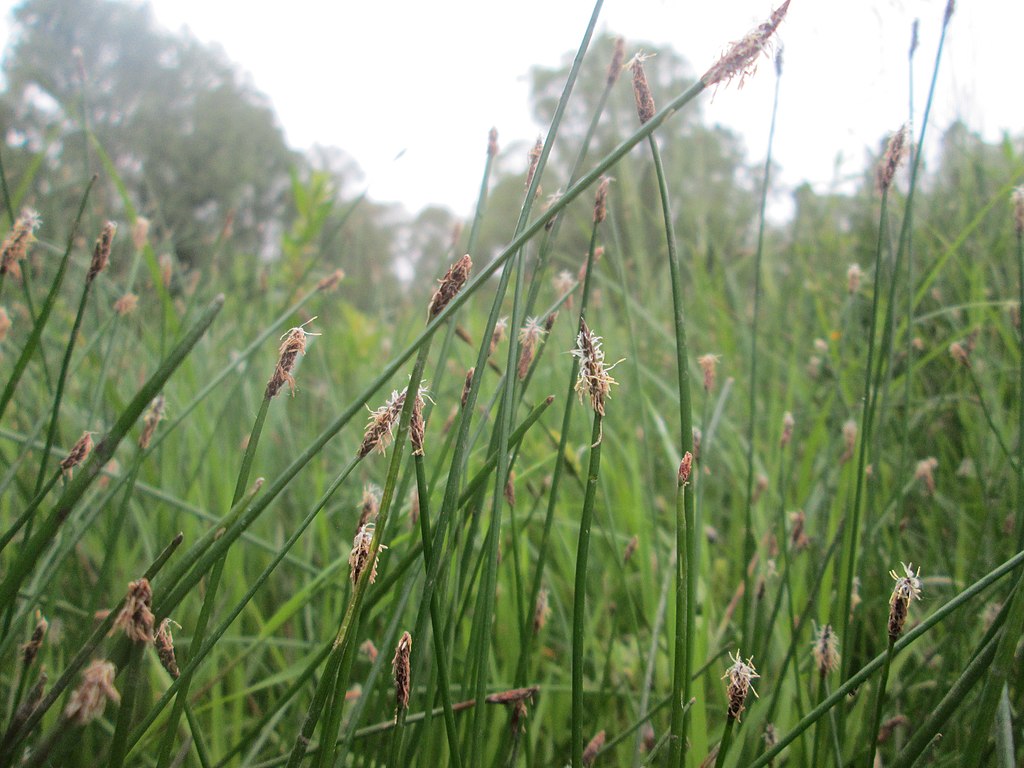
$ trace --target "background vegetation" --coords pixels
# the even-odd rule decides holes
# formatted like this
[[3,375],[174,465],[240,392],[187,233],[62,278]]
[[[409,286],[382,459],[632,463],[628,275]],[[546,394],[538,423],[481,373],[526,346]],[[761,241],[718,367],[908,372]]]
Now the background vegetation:
[[[656,103],[680,106],[640,128],[628,69],[620,79],[613,39],[584,39],[582,67],[533,71],[534,116],[549,128],[535,175],[525,146],[503,149],[481,136],[482,195],[474,218],[463,223],[441,206],[410,214],[359,195],[357,164],[339,148],[299,155],[285,145],[271,106],[219,52],[156,28],[146,7],[95,0],[31,0],[18,7],[0,95],[4,213],[11,227],[25,206],[42,219],[27,257],[0,278],[0,668],[0,765],[172,765],[623,765],[1016,765],[1023,759],[1020,570],[1024,548],[1021,310],[1023,205],[1011,197],[1024,175],[1024,135],[989,145],[962,124],[937,132],[924,115],[892,115],[893,128],[914,117],[913,153],[884,196],[874,177],[886,138],[852,195],[796,189],[788,221],[764,221],[772,167],[749,164],[737,137],[701,119],[698,79],[678,54],[662,49],[646,65]],[[181,678],[173,678],[153,648],[115,628],[128,583],[149,574],[154,629],[170,617]],[[575,345],[583,306],[617,379],[601,419],[575,400]],[[427,391],[424,456],[406,454],[413,402],[395,404],[395,442],[361,457],[365,414],[421,378]],[[87,724],[70,708],[90,661],[113,661],[117,696]],[[904,563],[920,569],[920,592],[898,642],[889,642],[890,593]],[[438,278],[465,252],[474,260],[473,278],[449,309],[427,319]],[[759,675],[740,719],[727,716],[729,653],[752,659]],[[410,699],[397,713],[391,661],[403,630],[412,634]],[[375,579],[350,579],[350,553],[361,532],[382,548]],[[294,392],[268,396],[279,353],[298,338]],[[824,672],[811,644],[827,624],[839,635],[841,662]],[[107,269],[94,275],[94,242],[108,219],[119,223]],[[93,432],[93,454],[76,469],[60,464],[84,431]],[[529,317],[547,329],[518,376]],[[148,445],[139,444],[156,395],[167,404]],[[611,176],[605,219],[594,215],[599,171]],[[679,346],[673,288],[681,288],[687,345]],[[697,456],[688,485],[678,485],[680,461],[689,449]],[[24,652],[44,616],[49,626],[34,656]],[[920,136],[936,161],[915,167]],[[367,503],[377,508],[376,527],[360,528]]]

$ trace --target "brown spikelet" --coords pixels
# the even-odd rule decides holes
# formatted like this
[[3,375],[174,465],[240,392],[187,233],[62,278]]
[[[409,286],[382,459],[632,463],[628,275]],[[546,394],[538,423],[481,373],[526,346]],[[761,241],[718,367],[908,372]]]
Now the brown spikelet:
[[842,434],[844,445],[844,451],[840,458],[840,463],[845,463],[851,460],[853,457],[858,435],[858,426],[856,421],[851,419],[844,422],[842,429]]
[[410,425],[410,439],[412,447],[412,454],[415,456],[424,456],[425,422],[423,412],[425,406],[424,399],[421,392],[417,392],[413,408]]
[[361,528],[368,523],[374,522],[378,514],[380,501],[380,496],[381,492],[379,488],[373,485],[366,485],[363,490],[363,494],[360,507],[360,516],[357,527]]
[[465,409],[471,389],[472,382],[475,372],[475,367],[468,369],[465,376],[464,384],[460,399],[461,405]]
[[558,315],[558,311],[556,310],[549,314],[545,317],[544,328],[544,333],[549,333],[553,327],[557,319]]
[[729,682],[727,690],[728,704],[728,718],[739,721],[741,715],[745,708],[745,704],[748,693],[752,692],[757,695],[751,684],[752,680],[759,677],[752,663],[752,657],[743,662],[737,649],[735,655],[730,655],[730,659],[734,662],[727,670],[723,678],[728,678]]
[[789,519],[792,526],[790,536],[790,544],[794,551],[799,552],[809,547],[810,541],[805,532],[805,524],[806,520],[805,513],[801,510],[789,513]]
[[524,189],[529,189],[533,181],[543,149],[543,141],[539,135],[534,145],[531,149],[528,156],[528,169]]
[[128,591],[124,605],[117,617],[111,630],[111,635],[121,629],[132,642],[153,642],[153,634],[154,616],[151,610],[152,600],[152,591],[149,581],[144,578],[129,583]]
[[41,648],[49,625],[46,619],[45,619],[38,610],[36,613],[37,621],[29,641],[20,647],[22,658],[23,666],[27,668],[33,663]]
[[317,283],[316,290],[320,292],[330,292],[335,290],[345,276],[345,271],[341,269],[337,269],[323,278]]
[[[371,545],[374,532],[374,524],[368,523],[359,528],[355,537],[349,559],[350,571],[350,578],[353,584],[358,584],[359,578],[366,569],[370,558]],[[380,544],[370,569],[369,584],[375,583],[380,552],[389,548],[386,545]]]
[[629,562],[637,550],[639,542],[638,536],[634,535],[627,544],[623,553],[623,560],[624,564]]
[[706,392],[710,392],[714,387],[717,365],[720,358],[718,355],[710,354],[706,354],[698,357],[697,361],[703,373],[703,385]]
[[887,743],[896,729],[906,727],[910,722],[908,717],[904,715],[898,715],[881,723],[879,731],[877,735],[877,740],[879,744]]
[[901,576],[894,570],[890,570],[890,575],[896,582],[889,602],[890,608],[888,623],[888,632],[890,643],[895,643],[902,634],[910,603],[914,599],[920,600],[921,592],[921,583],[919,579],[920,566],[915,573],[912,568],[912,564],[902,564],[905,574]]
[[123,317],[134,312],[138,305],[139,297],[133,293],[126,293],[115,301],[113,308],[116,314]]
[[488,350],[488,356],[493,355],[498,345],[504,340],[507,330],[507,318],[500,318],[496,323],[493,331],[491,337]]
[[935,457],[928,457],[917,462],[914,475],[915,479],[920,481],[924,484],[926,491],[929,496],[933,496],[936,489],[936,484],[934,476],[934,472],[937,468],[939,463]]
[[594,223],[599,224],[605,221],[607,214],[607,202],[609,185],[612,179],[606,176],[602,176],[599,183],[595,197],[594,214]]
[[400,393],[393,391],[389,399],[383,406],[372,412],[361,445],[357,452],[357,458],[363,458],[374,450],[383,454],[393,438],[393,431],[401,412],[407,392]]
[[16,276],[20,275],[19,262],[26,258],[30,247],[35,241],[34,233],[41,223],[39,216],[35,211],[25,208],[0,246],[0,275],[10,272]]
[[782,425],[782,433],[780,439],[780,446],[784,447],[790,443],[792,438],[794,427],[795,429],[795,421],[791,412],[787,411],[783,414]]
[[11,326],[11,321],[5,308],[0,307],[0,342],[5,340]]
[[472,265],[472,260],[468,254],[466,254],[452,265],[441,280],[431,300],[428,311],[428,320],[431,320],[444,310],[444,309],[458,293],[468,280]]
[[94,660],[83,672],[82,681],[77,689],[72,693],[64,710],[64,718],[80,727],[86,725],[102,715],[107,701],[120,702],[120,695],[114,686],[116,671],[115,667],[111,662],[104,660]]
[[410,657],[412,640],[409,631],[404,631],[396,648],[392,663],[396,692],[396,713],[407,709],[409,704],[411,685]]
[[181,627],[167,617],[161,621],[154,639],[154,644],[161,664],[172,678],[176,679],[181,675],[176,659],[171,628],[171,624]]
[[108,265],[112,242],[117,229],[116,223],[107,220],[95,244],[93,255],[89,270],[86,279],[87,283],[91,283],[99,273],[103,271]]
[[815,639],[812,644],[812,653],[816,669],[821,677],[825,677],[831,672],[839,668],[840,658],[838,640],[834,630],[830,624],[824,624],[818,631]]
[[158,260],[161,276],[162,285],[165,289],[169,287],[171,283],[173,270],[173,264],[171,255],[168,253],[162,253]]
[[890,187],[897,171],[902,164],[908,153],[908,129],[905,124],[891,136],[883,157],[876,170],[876,184],[879,192],[886,192]]
[[706,87],[729,82],[738,76],[738,88],[742,88],[746,79],[755,73],[759,57],[768,51],[772,37],[788,11],[790,0],[786,0],[783,4],[771,14],[769,20],[761,24],[740,40],[732,43],[720,59],[700,78]]
[[949,354],[959,364],[967,368],[971,368],[971,364],[967,346],[960,342],[952,342],[949,347]]
[[632,74],[632,82],[637,112],[640,121],[643,125],[652,118],[656,111],[655,104],[646,75],[643,63],[649,57],[640,52],[633,57],[629,64]]
[[582,759],[583,766],[592,766],[605,742],[606,738],[606,732],[603,729],[594,736],[586,746],[583,752]]
[[504,498],[510,507],[515,507],[516,498],[515,493],[515,471],[510,471],[505,484],[503,494]]
[[265,399],[271,399],[278,394],[286,383],[293,397],[295,393],[295,380],[292,374],[299,354],[305,354],[306,346],[306,338],[308,334],[301,326],[292,328],[283,338],[279,351],[279,357],[274,371],[268,382],[265,392]]
[[487,153],[489,157],[493,158],[497,155],[499,150],[498,141],[498,130],[493,126],[488,133],[488,142]]
[[611,87],[617,80],[622,69],[625,55],[625,40],[621,37],[617,37],[614,42],[613,53],[607,70],[606,81],[607,87]]
[[136,251],[141,251],[146,245],[148,241],[148,235],[151,223],[149,219],[138,215],[132,225],[131,232],[131,236],[133,247]]
[[359,647],[360,652],[366,655],[371,664],[375,662],[379,654],[378,650],[371,639],[367,639]]
[[576,347],[571,353],[580,360],[579,373],[575,389],[581,401],[586,394],[594,411],[601,416],[605,416],[605,401],[609,394],[611,385],[618,383],[608,373],[609,368],[605,366],[604,353],[601,347],[601,338],[592,332],[582,317]]
[[93,442],[91,432],[84,432],[65,458],[61,461],[60,466],[63,474],[67,479],[71,479],[73,475],[73,469],[83,463],[88,457],[93,447]]
[[164,417],[165,403],[165,398],[163,394],[159,394],[154,398],[146,412],[143,419],[143,429],[138,442],[139,447],[144,450],[148,449],[158,424]]
[[537,600],[534,612],[533,625],[534,634],[538,634],[542,630],[546,623],[550,613],[549,600],[549,594],[547,589],[541,589],[538,593]]
[[11,719],[7,733],[12,734],[18,732],[23,724],[32,716],[41,703],[46,692],[46,685],[49,680],[45,670],[40,670],[38,677]]
[[693,453],[687,451],[683,456],[680,462],[677,475],[677,482],[680,487],[685,487],[689,482],[692,472],[692,467],[694,459]]
[[527,319],[518,336],[521,347],[517,368],[517,377],[521,380],[525,379],[534,359],[539,341],[545,332],[537,317]]

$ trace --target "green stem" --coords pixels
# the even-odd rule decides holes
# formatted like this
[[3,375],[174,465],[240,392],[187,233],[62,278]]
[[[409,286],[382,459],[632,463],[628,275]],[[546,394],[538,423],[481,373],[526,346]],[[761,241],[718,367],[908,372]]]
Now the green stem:
[[586,619],[586,588],[591,528],[600,468],[603,420],[600,413],[595,413],[591,438],[591,448],[585,495],[580,522],[575,575],[573,612],[571,678],[572,742],[572,768],[583,768],[584,732],[583,670],[584,660],[583,648]]
[[881,720],[884,707],[885,695],[894,649],[895,640],[890,636],[876,696],[874,713],[871,726],[867,735],[870,742],[868,753],[868,758],[865,764],[866,768],[873,768],[877,751],[878,735],[881,725]]

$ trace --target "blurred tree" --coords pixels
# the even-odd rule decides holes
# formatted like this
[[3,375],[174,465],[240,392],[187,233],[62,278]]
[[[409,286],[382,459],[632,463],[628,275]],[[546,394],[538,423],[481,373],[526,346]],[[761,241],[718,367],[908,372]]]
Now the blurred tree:
[[198,249],[231,221],[236,246],[252,252],[264,251],[275,228],[266,226],[280,213],[288,188],[288,170],[298,159],[287,147],[268,101],[241,77],[221,52],[183,35],[173,35],[157,28],[148,6],[102,0],[29,0],[15,10],[13,43],[4,56],[5,88],[2,111],[19,130],[6,138],[32,151],[46,150],[54,168],[80,168],[89,173],[103,170],[86,137],[90,131],[124,181],[134,205],[155,222],[157,235],[172,235],[180,260],[195,261]]

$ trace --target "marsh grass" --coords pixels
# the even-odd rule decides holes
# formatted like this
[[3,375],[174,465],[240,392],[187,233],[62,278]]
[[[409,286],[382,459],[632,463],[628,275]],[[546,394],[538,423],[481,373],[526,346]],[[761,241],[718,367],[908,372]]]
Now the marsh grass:
[[[931,753],[948,763],[1019,759],[1013,717],[1024,705],[1016,647],[1024,619],[1020,570],[1024,560],[1024,342],[1008,305],[1024,303],[1024,214],[1006,205],[1024,173],[1021,148],[1007,141],[999,178],[971,193],[933,195],[918,169],[930,111],[924,110],[910,176],[892,175],[880,198],[864,189],[855,226],[826,210],[798,211],[799,226],[772,225],[764,216],[771,158],[760,180],[762,217],[750,223],[747,253],[702,259],[694,233],[676,226],[687,185],[659,137],[718,77],[751,75],[736,51],[760,56],[782,10],[684,91],[637,98],[641,123],[588,163],[614,89],[625,90],[622,44],[594,40],[601,3],[597,3],[539,147],[516,214],[488,205],[498,137],[488,136],[477,209],[467,240],[473,274],[455,291],[416,281],[378,319],[358,312],[314,247],[321,233],[309,219],[296,222],[283,259],[260,285],[247,256],[218,239],[197,283],[156,255],[171,244],[115,239],[108,269],[93,281],[82,237],[115,215],[134,226],[139,217],[105,152],[82,125],[91,155],[118,191],[113,210],[98,210],[92,178],[80,178],[77,210],[42,209],[37,258],[0,282],[0,304],[16,319],[0,346],[0,617],[0,767],[30,761],[144,766],[597,765],[871,765],[876,749],[886,764],[909,765]],[[171,677],[150,645],[111,634],[128,581],[151,579],[153,620],[174,620],[179,676]],[[608,408],[580,408],[575,391],[581,360],[571,354],[585,321],[622,360]],[[120,699],[89,725],[68,729],[63,703],[91,661],[113,662]],[[889,641],[884,630],[892,563],[922,564],[924,600],[915,603],[903,634]],[[607,74],[579,146],[562,139],[566,110],[587,67]],[[757,694],[732,711],[721,677],[741,647],[757,660]],[[419,388],[394,406],[384,453],[362,449],[364,407]],[[380,485],[381,495],[361,572],[346,579],[366,483]],[[811,658],[812,626],[837,626],[843,665],[826,676]],[[408,706],[396,707],[390,652],[409,630]],[[689,349],[718,353],[720,384],[690,395],[700,371]],[[482,225],[491,220],[508,228],[508,243],[488,260],[476,251]],[[316,333],[301,354],[273,339],[316,314]],[[10,180],[0,165],[8,224],[34,179]],[[96,444],[81,466],[60,467],[76,436],[89,431]],[[525,357],[519,331],[532,317],[545,329]],[[548,164],[553,152],[574,159],[563,178]],[[160,395],[166,416],[150,424],[143,415]],[[116,298],[137,293],[134,313],[114,310]],[[879,743],[883,721],[911,724]],[[540,187],[563,190],[538,214]],[[963,344],[969,368],[948,357],[952,342]],[[964,725],[975,710],[996,729]],[[875,262],[854,282],[848,264]],[[350,273],[365,254],[344,252]],[[579,277],[550,287],[561,269]],[[39,612],[51,627],[38,640]]]

